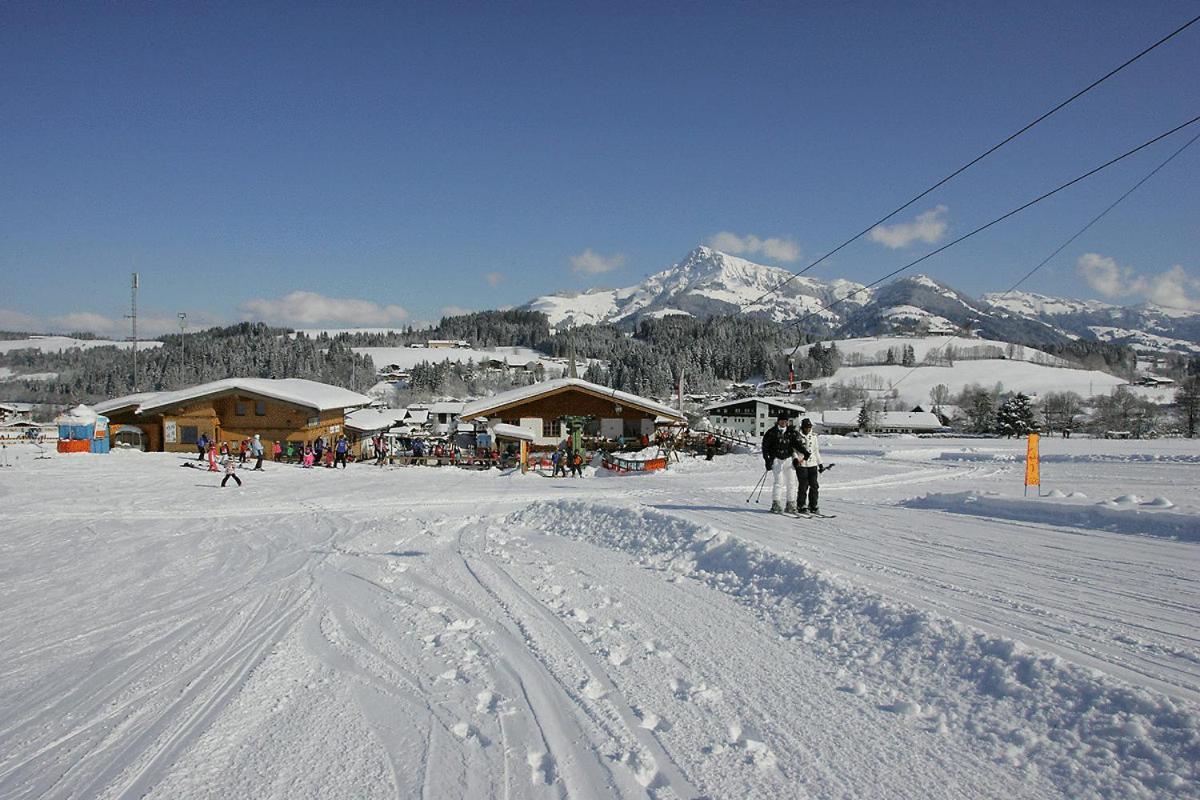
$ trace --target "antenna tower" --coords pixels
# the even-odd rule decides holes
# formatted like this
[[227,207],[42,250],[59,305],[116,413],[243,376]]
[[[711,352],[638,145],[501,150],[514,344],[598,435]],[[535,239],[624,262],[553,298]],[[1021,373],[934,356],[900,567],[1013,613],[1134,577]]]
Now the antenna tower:
[[139,391],[139,380],[137,362],[138,341],[137,322],[137,296],[139,285],[139,276],[137,272],[133,272],[131,283],[131,312],[127,317],[131,319],[132,362],[133,370],[133,388],[134,392]]

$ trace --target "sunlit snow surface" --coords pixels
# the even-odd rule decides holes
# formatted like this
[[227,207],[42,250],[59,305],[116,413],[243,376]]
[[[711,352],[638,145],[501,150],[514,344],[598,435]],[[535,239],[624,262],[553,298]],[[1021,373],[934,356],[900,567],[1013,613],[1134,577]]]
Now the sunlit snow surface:
[[35,450],[8,448],[0,473],[0,797],[302,797],[1119,798],[1196,796],[1200,729],[1200,541],[1200,450],[1192,443],[1044,439],[1043,496],[1022,497],[1023,442],[900,438],[826,439],[822,506],[835,520],[774,517],[747,497],[763,469],[754,454],[684,462],[665,474],[564,479],[423,468],[312,470],[269,464],[263,473],[243,472],[244,488],[218,488],[219,475],[187,468],[179,455],[122,453],[35,458]]

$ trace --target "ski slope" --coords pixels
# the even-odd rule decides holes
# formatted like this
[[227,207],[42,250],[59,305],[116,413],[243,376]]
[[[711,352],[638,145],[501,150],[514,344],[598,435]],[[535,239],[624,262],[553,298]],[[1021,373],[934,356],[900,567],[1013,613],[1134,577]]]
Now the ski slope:
[[921,798],[1196,797],[1200,726],[1200,541],[1200,460],[1192,441],[1043,440],[1045,498],[1022,498],[1022,441],[826,438],[822,506],[838,517],[820,521],[775,517],[747,498],[763,467],[757,455],[685,461],[666,473],[576,480],[424,468],[313,470],[269,464],[237,490],[175,455],[122,452],[34,459],[34,451],[8,447],[9,468],[0,470],[0,677],[0,798],[279,797],[736,798],[824,797]]

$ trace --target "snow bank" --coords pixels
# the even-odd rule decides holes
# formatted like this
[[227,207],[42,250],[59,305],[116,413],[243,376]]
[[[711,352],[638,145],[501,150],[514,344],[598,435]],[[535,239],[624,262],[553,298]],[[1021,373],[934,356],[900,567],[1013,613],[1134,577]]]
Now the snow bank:
[[1200,758],[1200,710],[1031,649],[1014,640],[990,636],[949,619],[891,602],[811,566],[746,542],[727,532],[648,509],[563,500],[535,504],[507,518],[509,522],[627,552],[645,566],[698,580],[745,603],[789,637],[837,663],[849,697],[868,698],[883,710],[902,715],[938,734],[954,732],[971,738],[994,760],[1051,780],[1067,797],[1145,798],[1193,792]]
[[911,508],[940,510],[969,515],[1070,526],[1121,533],[1140,534],[1200,542],[1200,515],[1165,510],[1175,506],[1164,498],[1157,498],[1144,502],[1130,495],[1095,504],[1085,500],[1072,502],[1070,496],[1047,498],[1008,497],[967,491],[956,493],[935,493],[905,501],[904,505]]

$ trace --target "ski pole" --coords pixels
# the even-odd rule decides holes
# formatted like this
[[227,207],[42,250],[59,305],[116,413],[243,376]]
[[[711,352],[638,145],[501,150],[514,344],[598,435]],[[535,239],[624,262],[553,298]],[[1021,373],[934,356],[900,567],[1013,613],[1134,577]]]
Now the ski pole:
[[765,485],[767,477],[770,473],[770,469],[765,471],[763,478],[759,486],[757,495],[755,499],[755,503],[758,504],[765,489]]
[[746,503],[750,503],[751,499],[754,497],[755,493],[759,491],[760,487],[764,485],[769,470],[766,470],[756,484],[755,484],[746,500]]

